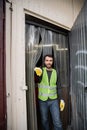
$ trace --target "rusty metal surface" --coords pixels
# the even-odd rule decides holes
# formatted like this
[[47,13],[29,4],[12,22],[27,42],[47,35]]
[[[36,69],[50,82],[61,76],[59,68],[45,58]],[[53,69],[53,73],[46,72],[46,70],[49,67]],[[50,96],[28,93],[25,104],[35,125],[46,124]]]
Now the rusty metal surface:
[[6,92],[5,85],[5,35],[4,30],[5,32],[5,1],[4,0],[0,0],[0,130],[5,130],[6,128],[6,101],[5,90]]

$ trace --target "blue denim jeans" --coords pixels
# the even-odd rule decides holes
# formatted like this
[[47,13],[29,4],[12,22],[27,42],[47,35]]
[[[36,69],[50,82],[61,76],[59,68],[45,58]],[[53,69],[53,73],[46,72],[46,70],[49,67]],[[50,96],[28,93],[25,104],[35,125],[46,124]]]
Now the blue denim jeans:
[[54,127],[54,130],[64,130],[62,128],[62,124],[60,118],[59,109],[58,100],[57,99],[55,100],[51,100],[43,101],[39,100],[39,105],[40,109],[41,119],[43,127],[43,130],[50,130],[49,125],[48,116],[49,110],[51,114]]

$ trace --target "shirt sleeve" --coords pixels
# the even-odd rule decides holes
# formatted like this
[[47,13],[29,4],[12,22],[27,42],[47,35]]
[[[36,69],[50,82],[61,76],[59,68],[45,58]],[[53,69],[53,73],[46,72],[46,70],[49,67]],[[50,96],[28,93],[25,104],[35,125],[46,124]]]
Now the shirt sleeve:
[[57,75],[57,88],[58,98],[61,99],[62,99],[62,90],[61,83]]

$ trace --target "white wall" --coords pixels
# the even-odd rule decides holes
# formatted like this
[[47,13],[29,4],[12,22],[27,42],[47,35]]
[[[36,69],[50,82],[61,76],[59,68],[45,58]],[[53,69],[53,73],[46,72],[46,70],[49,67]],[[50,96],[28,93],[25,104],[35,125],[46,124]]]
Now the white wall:
[[27,130],[26,103],[26,94],[25,75],[25,13],[30,14],[45,20],[62,27],[67,29],[70,30],[77,15],[82,6],[83,0],[12,0],[13,11],[12,12],[12,19],[11,17],[11,13],[9,9],[10,4],[8,2],[6,5],[6,86],[7,92],[6,90],[7,98],[7,129],[10,130]]
[[23,5],[25,9],[29,10],[46,18],[53,21],[54,23],[62,25],[69,29],[72,27],[73,23],[77,16],[82,6],[84,0],[25,0],[24,4],[23,2],[24,5]]

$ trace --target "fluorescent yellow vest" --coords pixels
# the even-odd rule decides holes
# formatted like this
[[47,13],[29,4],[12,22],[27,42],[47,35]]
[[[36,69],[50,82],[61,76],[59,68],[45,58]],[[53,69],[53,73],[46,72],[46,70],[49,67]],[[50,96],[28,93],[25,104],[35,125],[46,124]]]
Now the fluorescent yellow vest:
[[57,88],[56,84],[57,80],[57,74],[55,69],[52,69],[52,73],[50,78],[50,82],[48,81],[48,77],[47,72],[45,67],[43,67],[43,73],[41,82],[38,84],[38,98],[43,101],[45,101],[49,98],[52,99],[56,99],[57,97]]

